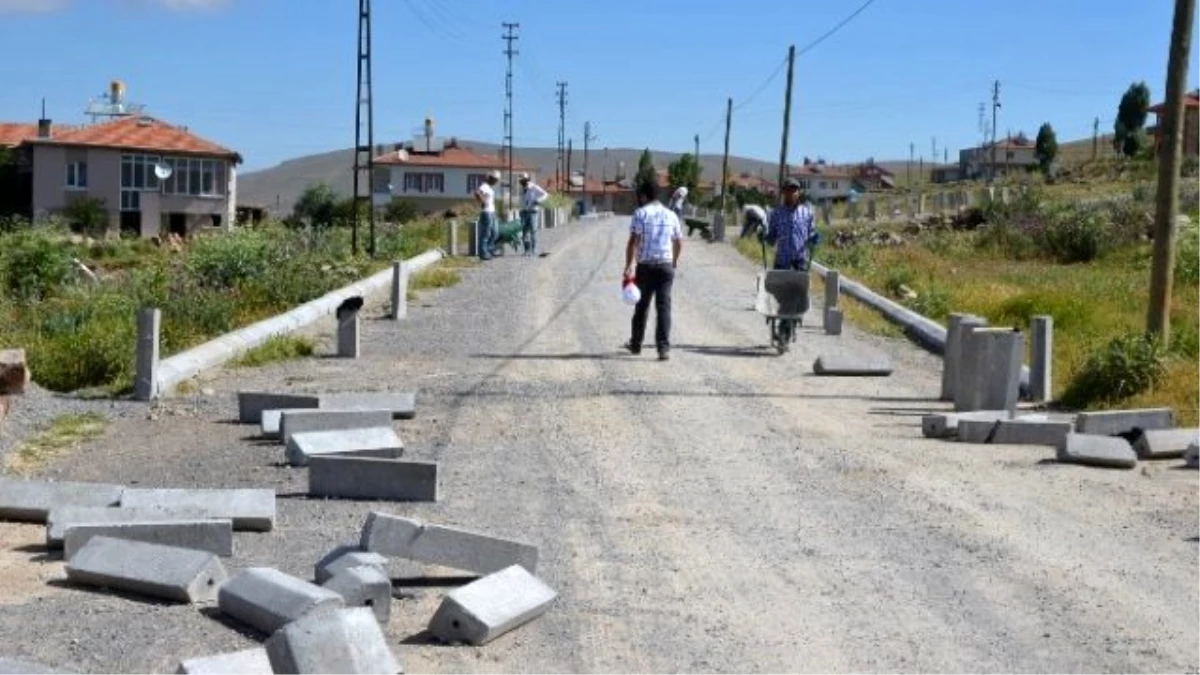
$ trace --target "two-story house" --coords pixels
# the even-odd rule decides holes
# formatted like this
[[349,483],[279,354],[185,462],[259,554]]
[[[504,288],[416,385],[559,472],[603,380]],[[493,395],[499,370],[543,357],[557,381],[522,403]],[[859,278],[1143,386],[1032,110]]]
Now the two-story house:
[[[480,154],[468,147],[461,147],[456,138],[444,139],[433,136],[433,120],[426,120],[425,128],[410,141],[374,158],[375,169],[372,179],[372,202],[381,209],[397,197],[409,200],[425,213],[443,210],[465,202],[472,202],[474,192],[485,179],[488,172],[495,169],[501,172],[502,181],[496,185],[497,209],[505,209],[507,202],[508,161],[502,152],[495,155]],[[513,174],[528,173],[537,181],[537,168],[513,161]]]
[[[1182,128],[1183,138],[1183,156],[1195,158],[1200,154],[1200,90],[1194,90],[1185,94],[1184,111],[1184,116]],[[1161,142],[1161,133],[1165,111],[1165,103],[1158,103],[1148,108],[1148,112],[1153,113],[1157,120],[1153,130],[1155,146],[1157,148]]]
[[852,171],[818,161],[805,163],[791,172],[790,176],[798,179],[806,195],[814,201],[818,202],[826,200],[836,202],[845,200],[849,198],[852,190],[863,191],[861,185],[857,185],[856,176]]
[[46,118],[35,124],[0,124],[0,145],[9,146],[17,170],[9,174],[20,192],[15,210],[37,221],[64,211],[73,200],[84,197],[101,201],[109,217],[109,231],[149,238],[168,232],[186,236],[202,228],[232,226],[236,217],[236,166],[243,160],[237,153],[195,135],[188,130],[145,115],[129,115],[98,123],[75,126],[55,125]]
[[1019,134],[1015,137],[996,141],[994,151],[991,143],[960,151],[959,168],[959,178],[970,180],[985,179],[993,175],[998,178],[1012,173],[1029,171],[1038,166],[1035,144],[1023,134]]

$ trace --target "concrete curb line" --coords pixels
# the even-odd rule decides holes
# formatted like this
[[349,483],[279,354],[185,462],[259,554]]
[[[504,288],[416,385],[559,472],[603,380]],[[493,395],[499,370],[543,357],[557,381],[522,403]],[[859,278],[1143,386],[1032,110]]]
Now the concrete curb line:
[[[852,280],[840,274],[840,288],[843,292],[878,312],[891,322],[901,327],[907,336],[920,346],[935,354],[944,355],[946,343],[947,329],[936,322],[875,293],[860,283]],[[1030,370],[1028,366],[1022,364],[1020,378],[1020,391],[1022,396],[1026,396],[1029,390]],[[829,271],[827,267],[814,261],[810,266],[823,280]]]
[[[159,361],[152,398],[158,398],[183,381],[191,378],[206,370],[223,364],[238,355],[265,342],[273,336],[288,334],[315,322],[324,316],[332,315],[340,303],[352,296],[368,296],[390,287],[393,276],[393,268],[389,268],[276,316],[228,333],[203,344]],[[441,260],[445,255],[444,251],[434,248],[403,262],[408,272],[413,275]]]

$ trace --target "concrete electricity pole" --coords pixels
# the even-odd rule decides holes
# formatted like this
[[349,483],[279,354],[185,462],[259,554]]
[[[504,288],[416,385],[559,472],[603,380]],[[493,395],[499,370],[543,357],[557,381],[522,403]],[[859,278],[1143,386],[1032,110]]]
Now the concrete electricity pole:
[[1099,118],[1095,116],[1093,126],[1092,160],[1092,161],[1096,161],[1098,157],[1098,142]]
[[556,183],[560,188],[564,185],[565,147],[565,124],[566,92],[567,82],[557,82],[557,95],[559,111],[558,144],[558,148],[556,164]]
[[1169,54],[1164,115],[1161,126],[1153,256],[1147,329],[1150,335],[1159,337],[1164,348],[1169,344],[1169,322],[1175,253],[1176,226],[1175,220],[1178,209],[1178,185],[1180,176],[1183,134],[1185,91],[1194,17],[1196,10],[1196,0],[1176,0]]
[[508,210],[511,212],[514,192],[513,167],[513,91],[512,62],[513,56],[520,53],[513,49],[513,42],[519,38],[514,32],[519,27],[519,23],[502,22],[502,26],[505,30],[505,34],[500,37],[507,43],[504,53],[507,57],[506,86],[506,108],[504,116],[505,124],[505,141],[507,149],[508,187]]
[[999,91],[1000,83],[998,79],[994,83],[992,113],[992,138],[991,159],[989,175],[989,184],[994,182],[997,159],[997,149],[996,145],[997,139],[997,111],[1001,106],[999,99]]
[[727,101],[724,147],[721,182],[721,212],[723,217],[726,212],[727,200],[727,196],[729,185],[729,159],[732,109],[732,99],[730,96]]
[[584,152],[583,167],[584,189],[585,193],[587,188],[588,169],[589,145],[591,141],[599,140],[597,136],[592,135],[591,130],[590,121],[585,121],[584,138]]
[[795,51],[795,45],[789,46],[787,78],[781,149],[778,177],[778,187],[779,195],[782,195],[783,184],[786,178],[787,168],[788,141],[789,137],[793,82]]

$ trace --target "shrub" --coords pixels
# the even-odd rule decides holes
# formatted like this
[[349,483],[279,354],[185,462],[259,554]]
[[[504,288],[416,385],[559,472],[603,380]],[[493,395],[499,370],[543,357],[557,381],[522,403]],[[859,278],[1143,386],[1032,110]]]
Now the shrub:
[[387,206],[384,213],[384,218],[391,223],[403,224],[417,219],[420,215],[420,211],[415,202],[411,200],[400,198],[394,198]]
[[104,199],[81,196],[71,200],[63,211],[63,215],[72,231],[90,236],[97,237],[103,236],[109,228],[109,218]]
[[1039,239],[1043,249],[1061,263],[1079,263],[1090,262],[1117,245],[1110,216],[1106,210],[1093,206],[1079,206],[1071,205],[1054,209],[1046,213]]
[[261,230],[241,230],[218,236],[202,237],[193,243],[188,252],[188,261],[190,272],[197,277],[202,285],[229,288],[244,280],[266,276],[287,258],[272,244],[269,234]]
[[998,325],[1010,324],[1025,329],[1031,327],[1033,316],[1046,315],[1053,317],[1055,328],[1065,330],[1073,330],[1090,322],[1094,309],[1087,299],[1072,293],[1054,294],[1037,291],[1031,291],[1010,297],[1002,302],[990,318]]
[[1113,339],[1103,348],[1091,356],[1069,384],[1062,398],[1062,403],[1073,408],[1084,408],[1099,404],[1115,403],[1149,390],[1159,381],[1165,372],[1164,358],[1158,341],[1142,334],[1132,334]]
[[916,273],[912,268],[905,266],[899,266],[888,271],[884,284],[884,288],[887,293],[894,297],[900,297],[904,291],[903,287],[907,287],[911,289],[916,279]]
[[66,244],[56,240],[48,233],[41,231],[27,231],[8,236],[0,253],[0,272],[3,276],[5,288],[16,297],[25,300],[38,300],[47,297],[73,279],[75,275],[71,254]]
[[950,312],[950,301],[949,294],[942,288],[933,286],[918,293],[916,297],[904,302],[908,308],[927,318],[937,321],[941,321],[948,317]]

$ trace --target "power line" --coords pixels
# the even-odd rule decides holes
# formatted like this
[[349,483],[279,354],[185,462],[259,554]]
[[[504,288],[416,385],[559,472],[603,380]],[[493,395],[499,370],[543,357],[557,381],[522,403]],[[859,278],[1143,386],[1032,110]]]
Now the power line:
[[[787,65],[788,61],[785,57],[781,62],[775,71],[746,99],[734,106],[735,112],[751,102],[769,86],[784,70]],[[723,123],[723,117],[719,123]]]
[[824,34],[798,51],[796,56],[800,56],[814,48],[830,37],[856,17],[868,7],[876,1],[874,0],[868,0],[856,10]]

